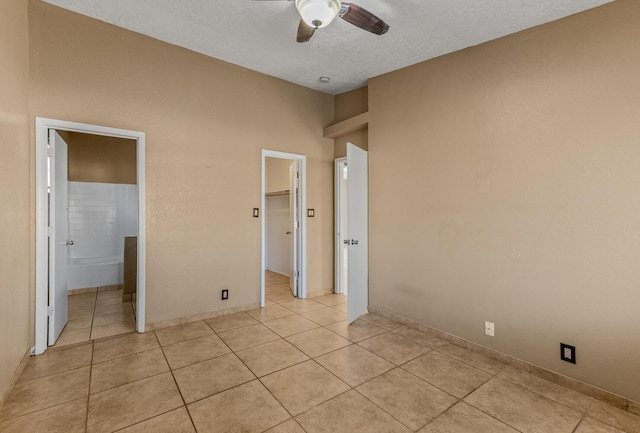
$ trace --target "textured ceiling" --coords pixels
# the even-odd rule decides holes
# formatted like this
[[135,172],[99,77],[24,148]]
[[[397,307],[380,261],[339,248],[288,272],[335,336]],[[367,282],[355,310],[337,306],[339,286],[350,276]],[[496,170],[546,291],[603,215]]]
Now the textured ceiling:
[[[336,94],[364,86],[369,78],[560,18],[607,3],[612,0],[351,0],[385,20],[390,26],[390,31],[384,36],[373,35],[337,18],[329,27],[317,31],[310,43],[299,44],[295,41],[299,17],[293,1],[209,0],[44,0],[50,3],[170,43],[257,71],[327,93]],[[330,84],[319,83],[320,76],[331,77]]]

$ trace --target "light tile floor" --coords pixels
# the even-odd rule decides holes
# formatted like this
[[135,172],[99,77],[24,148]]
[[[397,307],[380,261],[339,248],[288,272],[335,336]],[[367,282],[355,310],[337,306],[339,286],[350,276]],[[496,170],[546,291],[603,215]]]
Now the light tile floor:
[[346,299],[334,295],[305,300],[282,296],[289,290],[285,280],[272,275],[267,291],[269,305],[263,310],[244,312],[141,334],[132,333],[49,350],[43,355],[31,359],[0,413],[0,432],[74,432],[231,433],[235,432],[302,433],[409,433],[640,433],[640,418],[546,381],[376,315],[367,314],[348,327],[341,307]]
[[94,292],[78,294],[69,294],[68,299],[68,322],[53,347],[58,347],[131,332],[135,330],[135,302],[122,302],[123,290],[113,286],[95,288]]

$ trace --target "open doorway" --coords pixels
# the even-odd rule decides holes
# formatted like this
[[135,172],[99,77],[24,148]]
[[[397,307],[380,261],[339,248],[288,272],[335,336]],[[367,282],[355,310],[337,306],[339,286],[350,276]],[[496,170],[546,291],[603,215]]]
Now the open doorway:
[[[35,354],[40,354],[56,342],[69,323],[69,313],[80,304],[89,306],[93,298],[94,314],[99,299],[103,299],[105,307],[111,302],[115,305],[129,302],[132,318],[121,325],[113,321],[114,317],[104,317],[104,325],[119,326],[128,331],[144,332],[145,255],[144,204],[144,133],[49,119],[36,118],[36,312],[35,321],[36,337]],[[134,167],[111,170],[116,178],[100,178],[101,168],[87,167],[91,159],[77,156],[92,154],[91,147],[98,149],[107,144],[126,149],[128,161]],[[79,323],[90,323],[89,338],[100,338],[106,329],[93,329],[94,316],[75,319],[73,325],[87,332]],[[121,316],[121,311],[110,313],[105,310],[106,315]],[[97,157],[93,155],[95,161],[106,158],[104,154]],[[122,288],[129,277],[128,289]],[[124,257],[128,247],[129,257]]]
[[261,307],[265,306],[266,290],[277,291],[279,296],[294,298],[306,298],[306,222],[302,211],[306,205],[306,156],[263,150],[262,154],[261,245]]

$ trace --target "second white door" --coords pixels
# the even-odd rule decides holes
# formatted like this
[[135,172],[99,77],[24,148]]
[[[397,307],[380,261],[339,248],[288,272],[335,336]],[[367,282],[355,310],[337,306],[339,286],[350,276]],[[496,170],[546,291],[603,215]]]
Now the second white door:
[[368,306],[368,152],[348,142],[347,146],[348,188],[347,213],[348,269],[347,284],[349,292],[348,297],[348,322],[351,323],[366,311]]

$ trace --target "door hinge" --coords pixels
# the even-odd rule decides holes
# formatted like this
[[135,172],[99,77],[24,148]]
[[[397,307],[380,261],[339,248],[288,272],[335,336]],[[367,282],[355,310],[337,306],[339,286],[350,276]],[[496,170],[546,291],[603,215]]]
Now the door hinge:
[[51,146],[47,146],[47,157],[51,158],[52,156],[53,158],[53,148]]
[[295,277],[298,278],[300,277],[300,272],[298,269],[295,273]]
[[47,227],[47,236],[50,237],[54,236],[54,227]]
[[47,309],[47,316],[51,317],[52,315],[53,317],[54,312],[54,308],[52,306],[48,306]]

